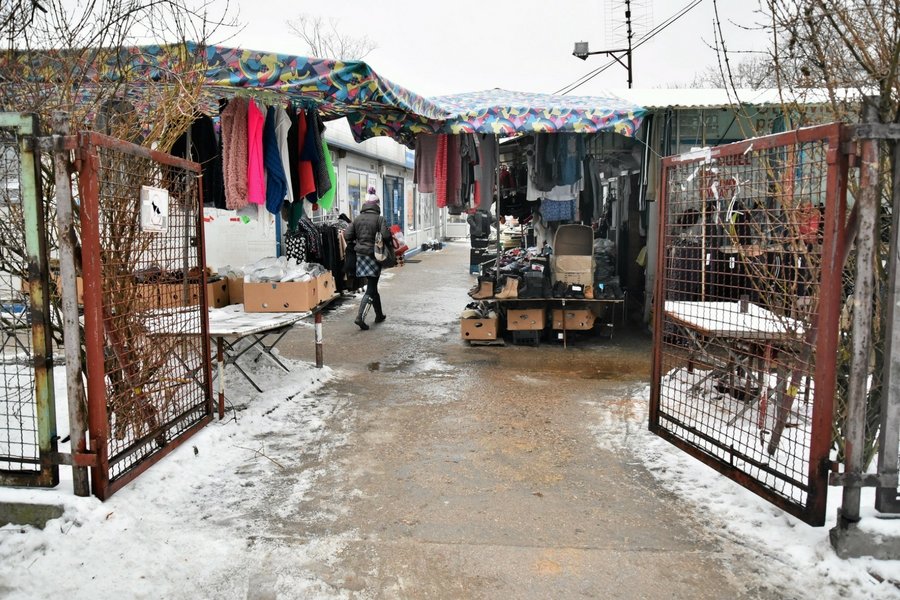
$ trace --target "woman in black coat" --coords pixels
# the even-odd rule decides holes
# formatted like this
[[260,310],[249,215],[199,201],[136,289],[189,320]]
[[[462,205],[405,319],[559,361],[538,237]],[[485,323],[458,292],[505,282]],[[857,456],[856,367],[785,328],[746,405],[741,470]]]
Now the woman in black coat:
[[375,237],[380,228],[384,244],[390,244],[391,233],[386,221],[381,215],[379,198],[375,194],[375,189],[371,186],[360,213],[343,233],[348,246],[355,242],[354,250],[357,256],[356,276],[367,280],[366,291],[362,298],[355,324],[363,330],[368,330],[369,326],[364,322],[370,305],[375,309],[375,323],[383,322],[386,318],[382,308],[381,298],[377,287],[381,271],[381,267],[374,257]]

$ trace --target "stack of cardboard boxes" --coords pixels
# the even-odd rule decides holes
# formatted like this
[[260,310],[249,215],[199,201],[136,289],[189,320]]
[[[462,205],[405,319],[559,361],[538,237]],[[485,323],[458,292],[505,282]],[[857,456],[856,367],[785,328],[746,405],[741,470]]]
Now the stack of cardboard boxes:
[[[207,283],[207,300],[209,308],[220,308],[233,304],[244,304],[244,312],[306,312],[336,295],[334,278],[330,271],[308,281],[279,283],[244,283],[243,278],[222,278]],[[182,283],[140,283],[134,285],[134,307],[139,311],[195,305],[200,301],[198,285],[189,285],[186,290]],[[83,304],[83,278],[77,277],[78,304]]]

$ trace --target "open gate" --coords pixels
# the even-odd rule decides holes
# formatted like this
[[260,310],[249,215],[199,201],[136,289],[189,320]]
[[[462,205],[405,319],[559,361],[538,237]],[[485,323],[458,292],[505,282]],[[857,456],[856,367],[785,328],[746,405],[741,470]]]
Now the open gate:
[[87,384],[90,451],[96,456],[91,480],[95,496],[105,499],[212,420],[212,404],[202,212],[198,164],[95,133],[80,133],[78,158]]
[[824,525],[832,427],[838,323],[841,298],[847,163],[840,150],[842,126],[834,124],[769,136],[664,159],[660,205],[659,249],[654,318],[654,352],[649,429],[790,513],[812,525]]
[[58,468],[52,461],[57,447],[52,372],[52,348],[50,330],[47,248],[44,225],[45,221],[40,191],[39,160],[37,149],[38,120],[35,116],[15,113],[0,113],[0,234],[0,333],[3,342],[0,351],[0,485],[35,486],[53,487],[58,483]]

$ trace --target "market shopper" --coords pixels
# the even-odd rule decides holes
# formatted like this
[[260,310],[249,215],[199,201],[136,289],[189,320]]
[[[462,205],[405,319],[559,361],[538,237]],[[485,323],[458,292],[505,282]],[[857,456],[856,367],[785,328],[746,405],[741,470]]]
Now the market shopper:
[[344,238],[348,245],[355,243],[353,247],[356,253],[356,277],[365,278],[367,283],[365,293],[362,297],[355,323],[361,330],[368,330],[369,326],[364,322],[370,305],[375,309],[375,323],[383,322],[386,317],[383,311],[378,285],[382,267],[374,257],[376,233],[380,230],[384,243],[390,243],[391,233],[386,221],[381,215],[380,202],[374,187],[369,187],[366,199],[359,214],[344,232]]

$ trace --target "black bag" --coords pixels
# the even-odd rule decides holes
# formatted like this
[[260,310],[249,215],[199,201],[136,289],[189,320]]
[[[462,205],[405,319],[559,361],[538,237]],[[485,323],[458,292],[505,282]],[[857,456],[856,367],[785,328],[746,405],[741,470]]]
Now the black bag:
[[343,267],[343,273],[350,277],[356,277],[357,255],[354,249],[350,246],[347,247]]

